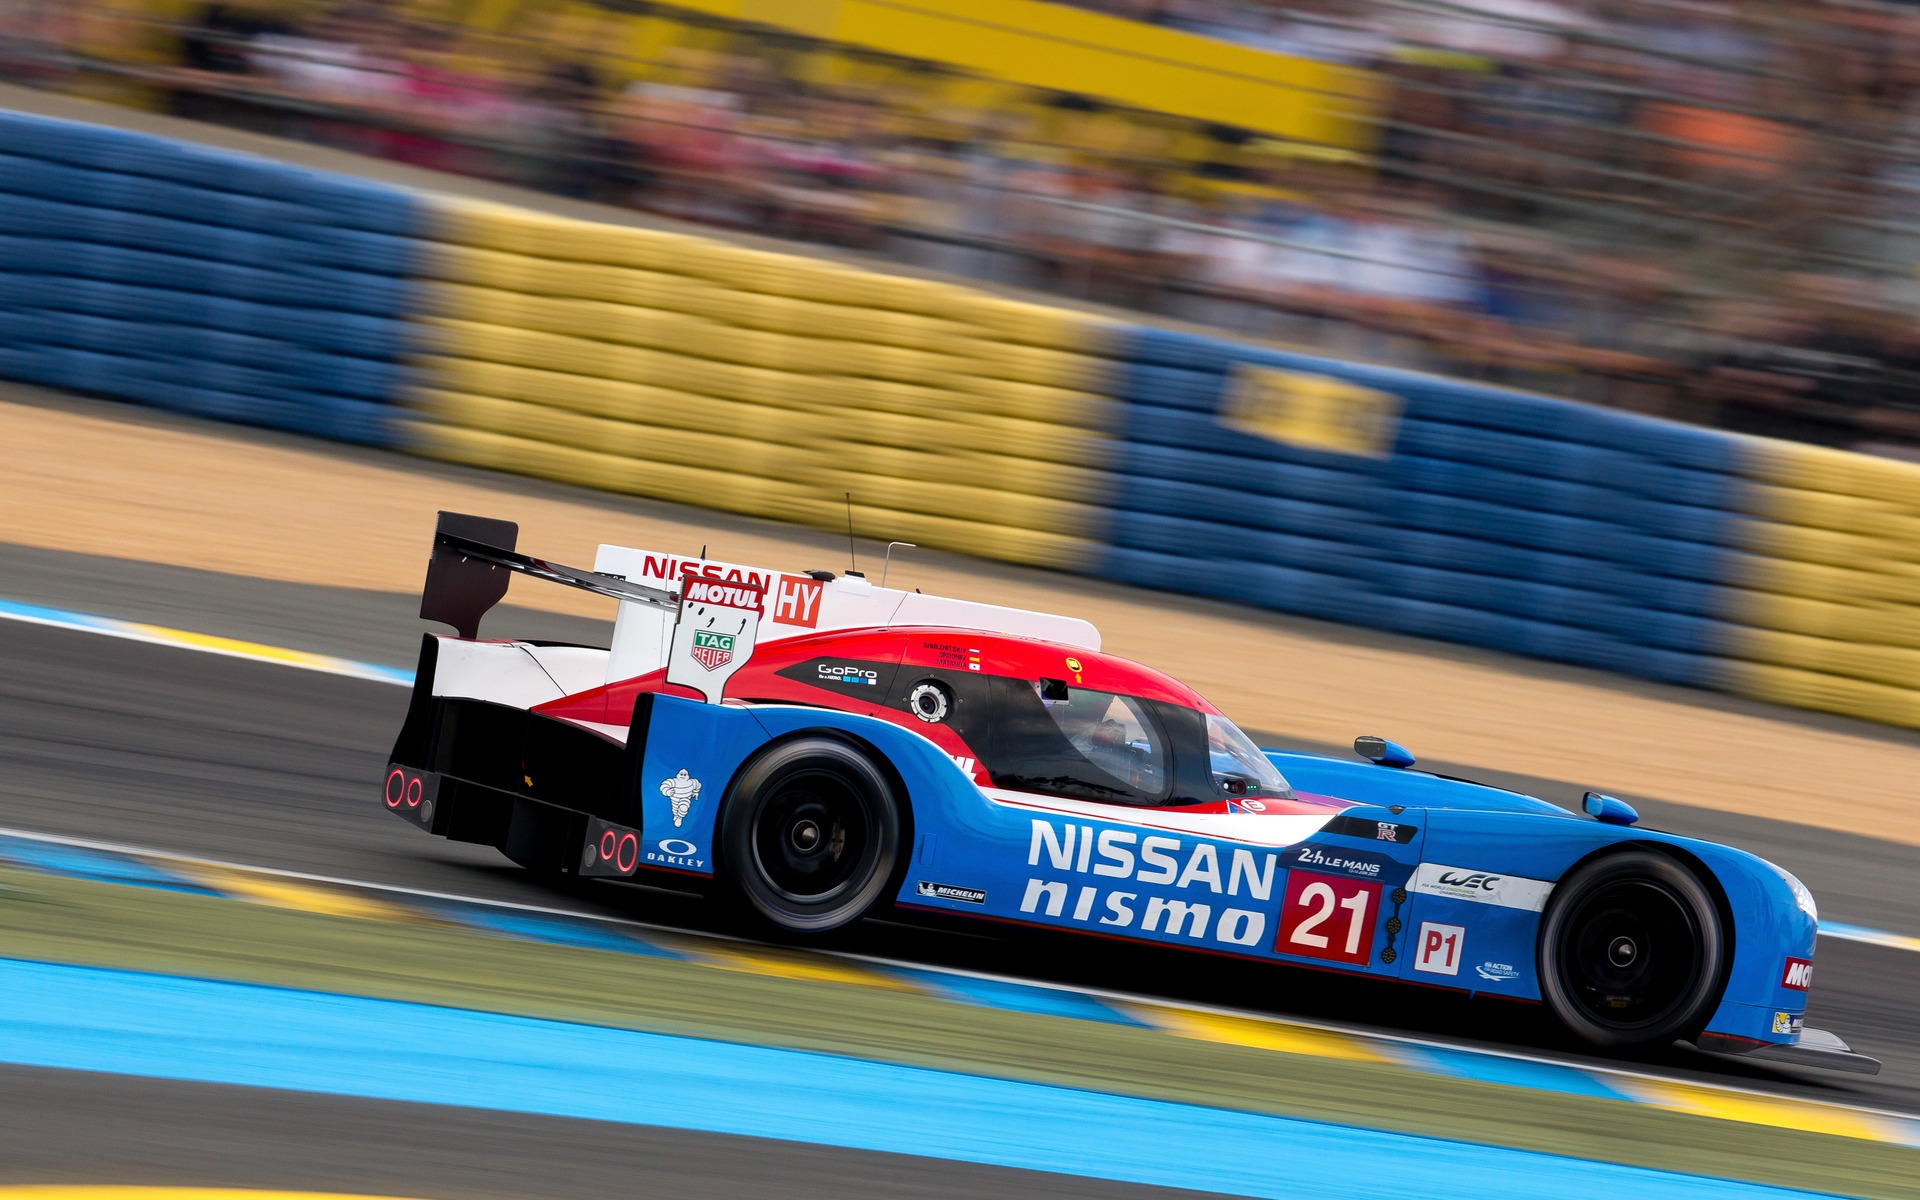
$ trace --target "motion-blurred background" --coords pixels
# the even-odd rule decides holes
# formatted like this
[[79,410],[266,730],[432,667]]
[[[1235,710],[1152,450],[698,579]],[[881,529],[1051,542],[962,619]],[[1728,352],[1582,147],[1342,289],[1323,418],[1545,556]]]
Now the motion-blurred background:
[[1761,0],[1099,0],[1060,4],[784,4],[750,0],[396,0],[386,4],[295,0],[0,0],[0,73],[13,80],[700,222],[854,248],[925,268],[1275,339],[1341,358],[1415,367],[1723,427],[1910,457],[1920,455],[1920,12],[1908,5]]

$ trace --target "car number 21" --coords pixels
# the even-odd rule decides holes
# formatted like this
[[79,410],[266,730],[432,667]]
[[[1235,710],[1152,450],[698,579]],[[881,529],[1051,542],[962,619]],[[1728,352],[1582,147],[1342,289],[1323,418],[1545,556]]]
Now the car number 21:
[[1380,883],[1314,874],[1295,870],[1288,874],[1275,952],[1363,965],[1369,962],[1381,892]]

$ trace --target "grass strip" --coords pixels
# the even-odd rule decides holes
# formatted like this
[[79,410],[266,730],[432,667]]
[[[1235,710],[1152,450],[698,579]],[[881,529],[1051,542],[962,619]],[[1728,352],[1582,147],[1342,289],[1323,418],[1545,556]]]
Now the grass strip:
[[429,923],[395,923],[291,911],[196,895],[0,870],[0,956],[242,981],[798,1049],[1547,1152],[1610,1162],[1887,1200],[1920,1200],[1920,1152],[1906,1147],[1682,1114],[1624,1102],[1528,1090],[1424,1074],[1398,1066],[1188,1040],[1149,1029],[971,1006],[912,992],[748,974],[687,961],[525,942]]

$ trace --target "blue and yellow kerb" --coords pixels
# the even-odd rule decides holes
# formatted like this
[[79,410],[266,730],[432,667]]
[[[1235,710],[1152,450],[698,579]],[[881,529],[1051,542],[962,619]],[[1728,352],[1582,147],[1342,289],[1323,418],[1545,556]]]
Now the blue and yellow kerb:
[[1392,1065],[1423,1073],[1528,1089],[1608,1099],[1727,1120],[1920,1148],[1920,1121],[1896,1115],[1603,1068],[1333,1029],[1287,1020],[818,952],[775,947],[618,921],[392,889],[35,837],[0,834],[0,864],[72,878],[193,893],[336,917],[447,925],[507,938],[599,951],[675,959],[711,969],[846,986],[908,992],[956,1003],[1158,1030],[1169,1036],[1301,1056]]

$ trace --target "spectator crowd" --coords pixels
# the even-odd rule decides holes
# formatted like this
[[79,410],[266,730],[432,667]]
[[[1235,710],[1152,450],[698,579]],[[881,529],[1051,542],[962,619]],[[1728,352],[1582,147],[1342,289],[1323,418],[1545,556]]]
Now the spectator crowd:
[[652,9],[655,35],[644,51],[557,7],[495,32],[429,19],[398,2],[202,3],[177,22],[135,0],[0,0],[0,73],[46,86],[164,104],[179,114],[320,141],[431,168],[494,178],[709,224],[843,246],[919,266],[1225,328],[1332,354],[1442,371],[1757,432],[1920,455],[1920,140],[1920,8],[1804,0],[1077,0],[1075,6],[1281,54],[1368,69],[1384,83],[1366,148],[1306,145],[959,75],[942,68]]

